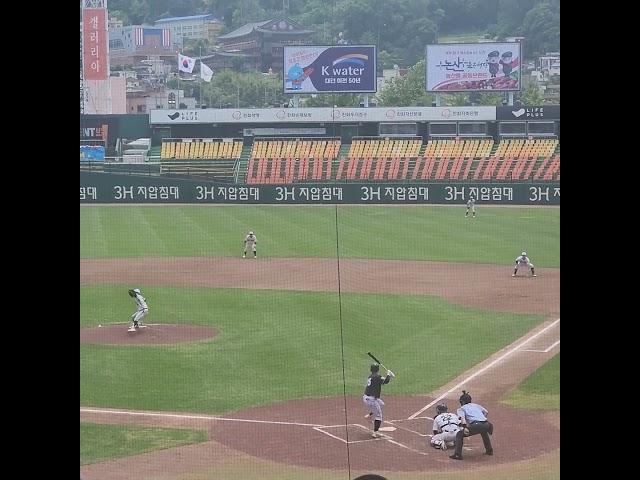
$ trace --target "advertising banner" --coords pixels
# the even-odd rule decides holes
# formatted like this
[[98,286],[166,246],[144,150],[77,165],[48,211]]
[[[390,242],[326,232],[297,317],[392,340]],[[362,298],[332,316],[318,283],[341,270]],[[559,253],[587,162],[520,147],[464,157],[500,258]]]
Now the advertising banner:
[[560,120],[560,105],[547,105],[545,106],[536,106],[516,107],[512,106],[498,107],[496,114],[497,120]]
[[560,205],[560,185],[547,183],[534,184],[524,183],[450,183],[446,182],[401,184],[381,183],[337,183],[282,185],[263,185],[225,184],[196,180],[167,179],[157,176],[93,173],[80,171],[80,203],[177,203],[246,204],[451,204],[464,205],[471,195],[476,199],[476,205],[488,204],[497,205]]
[[491,90],[496,91],[521,91],[521,44],[517,42],[508,43],[447,44],[428,45],[426,49],[426,90],[432,92],[479,91]]
[[106,19],[106,8],[87,8],[82,10],[83,14],[82,34],[83,36],[83,62],[84,78],[88,80],[106,80],[109,76],[107,40],[108,40],[108,33]]
[[496,121],[496,106],[476,106],[474,107],[387,107],[365,108],[294,108],[280,109],[276,108],[266,109],[236,109],[166,110],[150,110],[149,124],[153,124],[243,123],[247,124],[264,123],[320,123],[356,121],[363,122],[378,122],[461,121],[471,120],[482,121]]
[[80,145],[80,161],[105,161],[105,148],[102,146],[96,146]]
[[377,92],[376,72],[376,46],[284,46],[284,93],[291,93]]

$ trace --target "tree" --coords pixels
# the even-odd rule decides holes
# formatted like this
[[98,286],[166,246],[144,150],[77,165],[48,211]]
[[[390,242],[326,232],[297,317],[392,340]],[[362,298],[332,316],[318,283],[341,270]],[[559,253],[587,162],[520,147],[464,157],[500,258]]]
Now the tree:
[[524,18],[522,25],[522,32],[526,39],[526,44],[527,48],[530,52],[527,56],[538,56],[551,51],[559,51],[560,47],[560,21],[559,0],[549,0],[538,4],[528,12]]
[[310,96],[304,99],[303,102],[305,107],[331,107],[335,106],[340,107],[358,107],[360,103],[361,94],[342,93],[340,94],[319,94],[314,96]]
[[420,60],[414,66],[410,68],[405,76],[394,78],[386,88],[378,95],[380,106],[430,106],[434,98],[433,94],[425,92],[425,65],[424,60]]
[[544,100],[544,97],[537,86],[532,85],[523,90],[520,96],[520,102],[525,106],[537,106],[542,104]]
[[209,41],[206,39],[185,39],[184,47],[182,53],[185,55],[193,57],[198,57],[202,54],[208,53],[210,48]]
[[[200,84],[202,91],[202,103],[206,103],[212,107],[227,108],[259,108],[275,106],[286,102],[286,98],[282,92],[282,86],[281,79],[276,76],[266,75],[259,72],[240,73],[229,70],[225,70],[214,75],[210,83],[204,82]],[[201,89],[197,88],[194,93],[198,96]]]

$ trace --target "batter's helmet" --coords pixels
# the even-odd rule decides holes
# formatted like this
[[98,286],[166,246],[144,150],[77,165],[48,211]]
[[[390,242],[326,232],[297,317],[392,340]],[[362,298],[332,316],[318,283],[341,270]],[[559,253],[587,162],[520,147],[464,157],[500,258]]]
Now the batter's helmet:
[[472,402],[472,398],[468,392],[463,390],[463,394],[459,397],[459,401],[461,405],[464,405]]
[[378,372],[380,367],[380,365],[376,363],[373,363],[370,368],[372,373]]
[[447,412],[448,408],[446,404],[442,403],[440,405],[439,403],[436,407],[437,414],[441,414]]
[[251,231],[250,230],[249,235],[253,235],[254,233],[255,232]]
[[132,290],[134,291],[133,292],[137,293],[138,294],[142,293],[140,291],[140,289],[136,288]]
[[527,255],[526,251],[524,251],[520,254],[523,256],[527,256]]

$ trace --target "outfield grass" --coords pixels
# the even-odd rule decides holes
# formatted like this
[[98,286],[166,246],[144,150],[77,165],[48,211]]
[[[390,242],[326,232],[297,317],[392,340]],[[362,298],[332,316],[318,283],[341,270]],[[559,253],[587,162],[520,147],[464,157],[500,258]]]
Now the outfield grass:
[[147,452],[207,441],[207,433],[203,431],[163,428],[135,427],[86,423],[80,423],[80,464],[85,465]]
[[81,232],[80,253],[82,258],[160,256],[218,256],[237,257],[242,253],[244,234],[253,229],[258,239],[258,249],[260,257],[335,257],[337,235],[341,257],[388,259],[408,259],[509,265],[525,249],[538,267],[560,267],[559,230],[560,210],[556,208],[516,208],[486,207],[478,204],[478,218],[464,218],[465,207],[415,206],[337,206],[338,228],[336,234],[336,206],[129,206],[125,207],[93,206],[80,208]]
[[523,409],[559,410],[560,406],[560,355],[559,353],[551,359],[522,382],[518,387],[507,394],[503,400],[504,403],[513,407]]
[[[163,287],[141,285],[151,309],[147,323],[184,323],[216,326],[222,333],[212,341],[166,346],[137,346],[81,345],[81,404],[87,406],[120,407],[153,410],[199,411],[215,413],[295,398],[342,395],[341,335],[337,294],[330,293]],[[384,363],[394,367],[399,380],[387,389],[387,394],[413,394],[431,391],[521,336],[542,320],[541,316],[479,311],[449,304],[439,298],[365,294],[341,294],[347,394],[361,394],[370,362],[367,351],[384,352]],[[124,285],[81,286],[81,326],[127,321],[132,308]],[[475,342],[459,332],[475,331]]]

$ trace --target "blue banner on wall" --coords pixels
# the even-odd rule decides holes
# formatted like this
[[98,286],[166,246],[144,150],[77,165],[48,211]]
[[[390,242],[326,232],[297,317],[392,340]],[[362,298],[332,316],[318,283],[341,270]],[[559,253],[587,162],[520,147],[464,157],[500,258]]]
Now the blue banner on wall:
[[105,161],[105,146],[98,146],[80,145],[80,161]]

